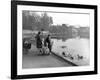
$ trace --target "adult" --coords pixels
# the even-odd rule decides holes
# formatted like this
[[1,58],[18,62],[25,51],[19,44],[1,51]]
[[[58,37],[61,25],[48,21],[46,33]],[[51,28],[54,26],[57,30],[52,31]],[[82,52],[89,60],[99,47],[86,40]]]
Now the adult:
[[50,52],[51,52],[52,48],[51,37],[52,36],[48,35],[44,42],[44,45],[48,47]]
[[42,40],[40,34],[41,36],[41,32],[38,32],[38,33],[35,38],[36,38],[36,46],[40,53],[42,50]]

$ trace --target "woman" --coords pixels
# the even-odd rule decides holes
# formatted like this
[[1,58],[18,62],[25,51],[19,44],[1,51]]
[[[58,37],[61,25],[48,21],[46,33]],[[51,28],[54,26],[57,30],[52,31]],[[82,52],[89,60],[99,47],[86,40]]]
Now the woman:
[[41,36],[41,32],[38,32],[38,33],[35,38],[36,38],[36,46],[40,53],[41,51],[42,53],[42,40],[40,34]]

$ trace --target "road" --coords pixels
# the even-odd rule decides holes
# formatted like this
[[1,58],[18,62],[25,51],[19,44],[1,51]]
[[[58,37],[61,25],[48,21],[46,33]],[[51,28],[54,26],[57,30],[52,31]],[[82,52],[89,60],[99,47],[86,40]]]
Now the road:
[[47,55],[42,55],[34,54],[36,55],[29,54],[25,54],[24,53],[23,58],[22,62],[23,60],[22,65],[23,69],[30,68],[41,68],[54,67],[63,67],[67,66],[65,67],[69,66],[73,66],[73,65],[69,63],[66,61],[65,61],[52,53],[53,54]]

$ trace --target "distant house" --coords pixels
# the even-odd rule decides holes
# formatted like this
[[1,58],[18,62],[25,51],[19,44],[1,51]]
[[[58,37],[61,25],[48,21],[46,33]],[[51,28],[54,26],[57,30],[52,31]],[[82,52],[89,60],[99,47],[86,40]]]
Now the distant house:
[[78,31],[80,36],[80,37],[85,38],[89,38],[90,28],[88,27],[80,27]]
[[78,36],[78,28],[74,27],[76,26],[71,26],[71,24],[68,28],[68,34],[69,38],[72,38]]

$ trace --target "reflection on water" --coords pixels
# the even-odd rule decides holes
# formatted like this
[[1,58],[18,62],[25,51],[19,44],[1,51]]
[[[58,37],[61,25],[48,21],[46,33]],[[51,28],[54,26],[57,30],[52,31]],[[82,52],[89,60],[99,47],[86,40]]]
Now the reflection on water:
[[89,39],[83,38],[74,38],[65,40],[59,39],[60,40],[56,39],[52,39],[53,43],[52,51],[58,54],[61,54],[63,52],[66,54],[70,54],[75,57],[78,55],[82,56],[86,58],[86,60],[89,59],[89,51],[90,53],[89,48]]

